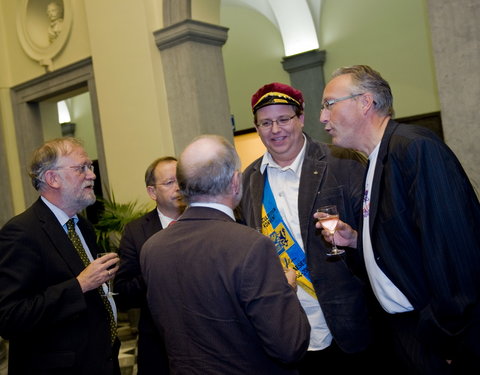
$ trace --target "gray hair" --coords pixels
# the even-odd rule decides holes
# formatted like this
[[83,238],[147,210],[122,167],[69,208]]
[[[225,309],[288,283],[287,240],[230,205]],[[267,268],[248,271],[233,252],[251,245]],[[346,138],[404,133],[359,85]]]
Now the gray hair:
[[393,98],[390,87],[387,81],[383,79],[381,75],[370,67],[366,65],[355,65],[348,67],[343,67],[336,70],[332,73],[332,78],[347,74],[351,76],[354,86],[351,93],[353,95],[368,92],[373,95],[374,107],[377,112],[382,115],[394,116],[393,102]]
[[83,143],[79,139],[71,137],[61,137],[63,138],[58,138],[48,141],[39,147],[33,152],[28,172],[33,187],[38,191],[42,191],[45,184],[44,179],[44,175],[46,171],[56,168],[59,157],[69,155],[74,147],[77,146],[83,147]]
[[219,146],[219,150],[212,155],[212,157],[198,161],[193,164],[185,161],[180,157],[177,167],[177,179],[180,191],[186,201],[190,203],[198,201],[200,197],[216,197],[227,193],[233,176],[235,172],[240,170],[241,164],[239,157],[233,145],[224,138],[217,135],[203,135],[194,139],[192,143],[198,140],[205,139],[210,139]]

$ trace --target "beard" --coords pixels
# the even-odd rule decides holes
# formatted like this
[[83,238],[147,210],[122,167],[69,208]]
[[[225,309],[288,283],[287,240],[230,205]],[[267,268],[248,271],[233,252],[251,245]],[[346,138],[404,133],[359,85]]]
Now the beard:
[[90,188],[86,188],[85,186],[74,188],[64,190],[63,195],[63,201],[64,207],[71,211],[79,212],[96,202],[96,197],[93,189],[93,185],[89,184],[92,186]]

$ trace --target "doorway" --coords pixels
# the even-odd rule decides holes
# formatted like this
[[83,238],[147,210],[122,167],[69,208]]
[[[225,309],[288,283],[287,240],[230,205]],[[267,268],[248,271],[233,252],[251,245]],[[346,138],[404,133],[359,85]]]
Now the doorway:
[[[86,151],[95,162],[97,179],[96,181],[97,195],[103,196],[108,189],[108,185],[99,113],[91,57],[64,68],[48,73],[43,76],[14,87],[11,92],[17,143],[20,163],[24,171],[28,168],[31,152],[46,140],[62,136],[62,132],[56,116],[57,101],[68,100],[73,108],[87,108],[86,113],[77,114],[75,121],[80,121],[76,126],[84,125],[73,134],[84,141]],[[38,197],[38,194],[32,186],[29,178],[26,173],[22,173],[22,180],[25,203],[28,208]]]

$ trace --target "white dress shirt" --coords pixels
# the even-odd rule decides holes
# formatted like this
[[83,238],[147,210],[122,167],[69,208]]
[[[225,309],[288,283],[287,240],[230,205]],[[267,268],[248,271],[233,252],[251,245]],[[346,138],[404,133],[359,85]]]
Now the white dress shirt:
[[[295,240],[304,252],[304,246],[301,234],[298,211],[298,198],[300,178],[306,147],[306,140],[302,149],[290,166],[285,167],[281,167],[276,163],[268,152],[264,154],[261,166],[262,175],[267,167],[268,169],[268,178],[277,207],[285,223]],[[326,322],[318,300],[299,287],[297,290],[297,295],[310,323],[311,329],[310,342],[308,350],[320,350],[324,349],[330,345],[332,340],[332,336]]]
[[370,235],[369,220],[369,216],[371,188],[380,145],[379,143],[369,156],[369,166],[365,186],[365,191],[363,205],[363,230],[362,234],[363,252],[365,262],[368,275],[372,288],[377,299],[385,311],[391,314],[405,312],[413,310],[413,307],[406,297],[392,282],[379,267],[375,259]]

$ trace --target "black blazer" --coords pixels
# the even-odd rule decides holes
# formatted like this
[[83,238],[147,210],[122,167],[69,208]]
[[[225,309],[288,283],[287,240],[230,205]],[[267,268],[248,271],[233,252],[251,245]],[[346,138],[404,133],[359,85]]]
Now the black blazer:
[[[102,299],[96,289],[83,294],[76,278],[85,267],[64,230],[54,215],[40,198],[29,209],[7,222],[0,232],[0,335],[9,340],[9,375],[24,374],[119,374],[118,359],[118,339],[113,348],[110,343],[108,317]],[[98,251],[94,229],[86,220],[79,216],[78,225],[94,258]]]
[[370,204],[370,229],[372,242],[377,262],[384,272],[406,296],[420,315],[418,334],[424,341],[444,351],[452,345],[452,340],[462,340],[479,352],[480,342],[478,334],[468,333],[479,329],[479,324],[471,324],[480,321],[480,205],[477,196],[462,167],[456,157],[446,144],[430,131],[420,126],[404,125],[390,119],[381,142],[373,181]]
[[[301,171],[298,200],[298,209],[302,238],[305,248],[308,269],[310,273],[317,297],[329,328],[336,342],[342,350],[348,353],[363,351],[370,343],[372,334],[369,320],[366,295],[368,288],[366,284],[359,276],[364,276],[363,266],[356,250],[347,248],[347,255],[333,258],[326,256],[327,249],[331,246],[324,241],[320,231],[316,229],[313,215],[319,206],[336,203],[341,219],[356,228],[361,210],[363,193],[363,182],[366,160],[363,156],[350,150],[316,142],[306,135],[307,141],[306,152]],[[264,183],[264,178],[260,170],[262,158],[258,158],[245,170],[243,180],[243,198],[241,204],[241,213],[245,222],[253,228],[261,226],[261,211]]]
[[120,309],[140,308],[140,315],[138,326],[139,331],[137,357],[138,375],[155,374],[169,374],[167,357],[162,339],[154,326],[152,318],[146,300],[146,287],[141,272],[139,260],[142,246],[146,240],[162,228],[157,209],[156,208],[143,216],[127,224],[120,242],[119,250],[120,258],[120,268],[115,277],[114,290],[119,294],[115,297]]

